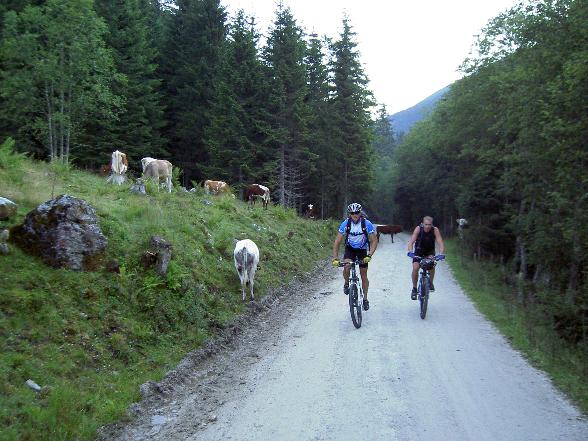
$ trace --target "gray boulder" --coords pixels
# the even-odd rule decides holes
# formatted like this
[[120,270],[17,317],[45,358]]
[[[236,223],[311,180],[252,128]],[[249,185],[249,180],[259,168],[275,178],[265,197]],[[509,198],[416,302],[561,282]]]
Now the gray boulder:
[[40,256],[49,266],[66,268],[74,270],[93,270],[98,268],[103,261],[107,241],[98,224],[95,211],[86,201],[67,195],[63,195],[46,202],[27,214],[23,224],[13,228],[11,232],[11,240],[31,254]]
[[130,188],[130,192],[135,193],[146,195],[146,192],[144,183],[142,179],[138,178],[135,183]]
[[0,198],[0,220],[6,220],[15,215],[17,211],[17,206],[15,203],[8,199],[1,197]]

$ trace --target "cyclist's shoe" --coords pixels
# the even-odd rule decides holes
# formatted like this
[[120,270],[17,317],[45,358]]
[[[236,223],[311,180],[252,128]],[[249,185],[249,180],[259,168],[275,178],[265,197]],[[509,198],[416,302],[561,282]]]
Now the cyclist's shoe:
[[435,288],[433,282],[429,280],[429,289],[431,292],[435,291]]
[[349,284],[345,283],[347,284],[344,284],[343,290],[345,295],[348,295],[349,293]]
[[411,294],[411,298],[412,300],[416,300],[417,298],[417,291],[416,287],[413,287],[412,290]]
[[369,310],[369,301],[366,299],[364,299],[363,302],[363,310],[365,311]]

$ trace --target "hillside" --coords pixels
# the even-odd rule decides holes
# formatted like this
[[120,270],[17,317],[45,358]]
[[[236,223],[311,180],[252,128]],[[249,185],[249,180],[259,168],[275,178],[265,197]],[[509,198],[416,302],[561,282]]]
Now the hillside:
[[[0,150],[0,195],[16,202],[19,207],[16,219],[0,222],[0,230],[21,223],[26,213],[41,203],[64,193],[86,200],[96,209],[102,231],[108,239],[107,259],[116,259],[120,266],[120,274],[106,271],[80,272],[49,268],[38,259],[27,255],[11,244],[11,254],[0,257],[1,296],[0,301],[0,408],[1,440],[59,440],[92,439],[98,426],[123,418],[130,403],[139,401],[139,385],[149,380],[158,380],[188,352],[198,347],[249,307],[241,301],[240,285],[232,260],[233,238],[252,238],[260,247],[261,259],[255,285],[257,299],[295,276],[310,270],[330,253],[334,225],[326,221],[310,221],[299,218],[294,211],[271,206],[266,212],[258,205],[252,209],[230,196],[217,197],[185,192],[159,193],[151,186],[149,196],[131,194],[127,186],[116,187],[106,183],[104,178],[78,170],[31,161]],[[148,247],[149,238],[155,234],[162,235],[173,244],[173,255],[167,276],[163,279],[140,264],[140,256]],[[36,394],[24,384],[29,378],[46,388]]]
[[414,124],[428,115],[434,108],[437,103],[449,90],[450,86],[446,86],[413,106],[409,108],[396,113],[390,116],[389,120],[392,125],[394,132],[397,136],[408,133],[408,132]]

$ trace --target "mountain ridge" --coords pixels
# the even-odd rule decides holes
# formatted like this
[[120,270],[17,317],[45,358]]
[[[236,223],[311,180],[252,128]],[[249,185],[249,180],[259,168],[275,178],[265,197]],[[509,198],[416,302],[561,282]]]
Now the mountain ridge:
[[449,85],[437,91],[411,107],[389,116],[388,117],[393,130],[397,137],[402,135],[408,133],[414,124],[427,116],[433,110],[436,105],[445,95],[449,90],[451,86]]

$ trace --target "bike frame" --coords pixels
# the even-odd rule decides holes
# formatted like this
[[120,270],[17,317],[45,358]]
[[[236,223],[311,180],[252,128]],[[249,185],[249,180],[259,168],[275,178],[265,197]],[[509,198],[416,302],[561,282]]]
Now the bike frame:
[[[419,263],[420,269],[418,283],[417,287],[419,304],[420,304],[420,315],[421,319],[425,319],[428,305],[429,293],[430,270],[435,266],[438,260],[442,259],[442,257],[436,256],[432,258],[429,258],[413,255],[413,257],[419,259]],[[432,265],[431,268],[427,268],[428,264],[432,261]],[[422,262],[425,261],[426,263]]]
[[419,300],[422,296],[421,291],[421,284],[427,282],[425,283],[429,283],[430,277],[429,272],[430,271],[424,268],[421,268],[420,271],[418,283],[418,288],[417,288]]
[[358,302],[360,307],[363,307],[363,297],[364,299],[362,285],[360,282],[360,278],[358,277],[356,268],[358,267],[359,263],[357,259],[352,262],[349,262],[351,272],[350,273],[350,288],[352,283],[356,285],[358,290]]
[[[350,266],[349,288],[349,304],[351,316],[354,326],[357,328],[361,327],[363,303],[364,297],[362,285],[356,268],[360,263],[357,258],[353,261],[341,262],[339,266],[344,267],[348,265]],[[354,301],[353,295],[354,287],[357,291],[357,299]]]

